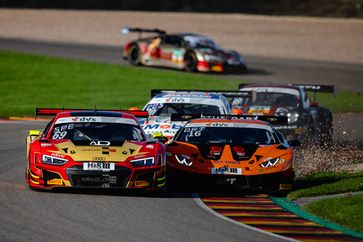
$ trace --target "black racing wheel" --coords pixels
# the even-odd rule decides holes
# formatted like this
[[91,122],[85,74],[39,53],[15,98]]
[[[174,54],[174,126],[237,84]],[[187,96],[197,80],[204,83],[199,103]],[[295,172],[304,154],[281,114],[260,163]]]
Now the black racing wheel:
[[196,72],[197,70],[197,58],[195,52],[191,51],[187,51],[184,58],[185,64],[185,69],[189,72]]
[[141,64],[141,52],[138,46],[136,45],[132,45],[129,50],[128,53],[128,61],[131,65],[135,65],[136,66]]

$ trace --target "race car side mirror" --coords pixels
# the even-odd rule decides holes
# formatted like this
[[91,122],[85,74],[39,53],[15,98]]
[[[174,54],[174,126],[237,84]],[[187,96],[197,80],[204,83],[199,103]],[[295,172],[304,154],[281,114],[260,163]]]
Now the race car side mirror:
[[289,140],[288,143],[289,145],[295,147],[296,146],[300,146],[301,144],[300,140]]
[[168,138],[164,136],[158,136],[153,138],[164,144],[168,141]]
[[31,141],[33,141],[38,137],[39,137],[41,133],[40,130],[30,130],[29,133],[29,137]]
[[318,107],[319,105],[319,103],[314,101],[311,101],[310,103],[310,107]]

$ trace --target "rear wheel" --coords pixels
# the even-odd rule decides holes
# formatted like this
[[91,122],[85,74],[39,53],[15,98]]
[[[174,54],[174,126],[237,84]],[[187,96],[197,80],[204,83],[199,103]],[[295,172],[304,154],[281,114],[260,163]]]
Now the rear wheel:
[[196,72],[197,70],[197,59],[196,54],[192,51],[188,51],[185,55],[184,59],[185,63],[185,69],[189,72]]
[[136,45],[132,45],[129,50],[128,53],[128,61],[131,65],[135,65],[136,66],[141,64],[141,52],[138,46]]

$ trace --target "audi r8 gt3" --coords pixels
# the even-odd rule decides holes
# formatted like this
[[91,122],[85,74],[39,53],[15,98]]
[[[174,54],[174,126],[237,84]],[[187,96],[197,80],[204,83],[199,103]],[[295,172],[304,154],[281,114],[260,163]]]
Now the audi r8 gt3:
[[169,138],[173,137],[175,133],[187,122],[182,120],[176,121],[171,121],[171,114],[208,114],[212,115],[219,114],[230,114],[231,110],[230,101],[226,98],[231,96],[246,97],[251,93],[247,92],[220,90],[159,90],[155,89],[151,91],[152,99],[146,104],[143,110],[148,112],[149,116],[142,124],[145,132],[154,136],[163,136]]
[[[333,134],[333,120],[332,113],[329,109],[319,105],[315,100],[315,96],[316,92],[335,93],[335,86],[311,85],[295,85],[255,84],[240,84],[239,90],[244,91],[251,91],[254,93],[253,98],[235,98],[232,102],[232,106],[236,109],[245,114],[258,115],[267,115],[284,116],[288,118],[288,124],[284,125],[274,126],[288,138],[296,138],[310,142],[317,143],[323,145],[329,144],[332,140]],[[308,96],[307,91],[315,92],[313,102]]]
[[150,190],[164,189],[166,176],[165,146],[157,141],[148,141],[141,127],[133,114],[124,112],[68,110],[56,109],[38,109],[36,114],[51,115],[56,116],[48,123],[43,132],[32,130],[27,138],[27,152],[26,181],[31,189],[51,189],[56,187],[97,188],[130,188]]
[[[139,33],[139,39],[128,42],[124,47],[123,52],[123,58],[128,60],[131,65],[159,66],[180,69],[184,69],[189,72],[216,72],[223,73],[227,72],[246,73],[247,69],[245,61],[237,51],[229,50],[225,50],[208,37],[199,34],[189,33],[176,33],[168,34],[164,31],[157,29],[123,28],[120,32],[127,34],[131,32],[135,32]],[[156,35],[146,38],[140,38],[141,34],[145,32],[150,33],[155,33]]]
[[[291,189],[294,176],[294,155],[293,146],[300,145],[298,140],[286,141],[283,136],[268,123],[264,121],[251,119],[252,120],[244,119],[250,117],[240,116],[230,116],[219,118],[217,114],[215,117],[193,119],[184,126],[167,145],[167,158],[168,180],[170,174],[170,182],[176,182],[179,184],[188,184],[189,181],[193,181],[196,185],[206,181],[221,184],[227,184],[245,189],[260,189],[277,193]],[[266,120],[281,122],[280,118],[272,117],[268,117]]]

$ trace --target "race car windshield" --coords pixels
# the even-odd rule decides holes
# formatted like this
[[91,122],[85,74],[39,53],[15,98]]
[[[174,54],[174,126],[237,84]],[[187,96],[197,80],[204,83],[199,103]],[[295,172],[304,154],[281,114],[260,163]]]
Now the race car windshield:
[[220,49],[222,48],[218,45],[212,40],[204,36],[196,36],[190,35],[192,36],[184,36],[184,40],[187,42],[190,47],[195,48],[207,48]]
[[232,101],[232,105],[235,106],[243,106],[238,104],[246,104],[250,106],[269,106],[286,107],[295,108],[299,107],[299,97],[295,95],[283,93],[271,92],[258,92],[257,91],[255,100],[253,102],[249,97],[248,101],[241,98],[236,98]]
[[192,143],[202,143],[225,144],[260,144],[264,145],[275,144],[279,143],[278,138],[274,133],[268,130],[259,128],[252,128],[218,127],[185,127],[179,134],[176,138],[177,141],[180,141]]
[[136,141],[140,141],[144,140],[142,133],[138,126],[128,124],[116,123],[108,123],[86,122],[80,123],[68,123],[56,124],[51,134],[51,139],[68,139],[72,141],[88,141],[99,140],[113,142],[124,142],[125,140]]
[[218,106],[203,104],[181,103],[166,103],[160,104],[162,103],[158,104],[150,104],[146,106],[145,111],[146,111],[151,115],[158,116],[162,115],[179,114],[198,114],[202,113],[207,114],[223,114],[219,107]]

